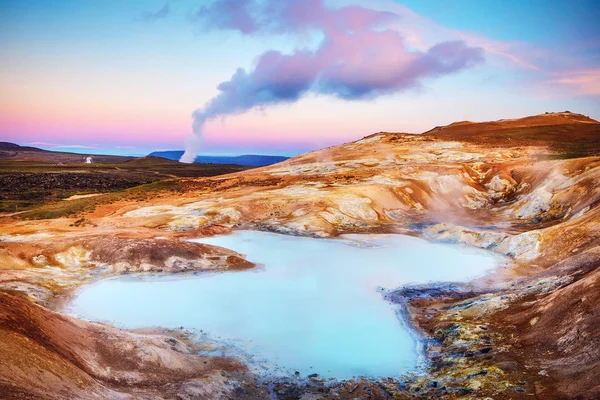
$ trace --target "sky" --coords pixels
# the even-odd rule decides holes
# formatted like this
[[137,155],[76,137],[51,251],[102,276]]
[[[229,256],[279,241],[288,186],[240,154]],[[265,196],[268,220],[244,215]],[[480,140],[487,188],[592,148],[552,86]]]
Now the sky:
[[125,1],[117,0],[0,0],[0,140],[62,151],[140,155],[156,150],[186,149],[189,158],[199,154],[241,154],[254,153],[292,155],[361,138],[377,131],[422,132],[436,126],[462,120],[483,121],[568,110],[600,119],[600,12],[597,1],[515,0],[402,0],[171,0]]

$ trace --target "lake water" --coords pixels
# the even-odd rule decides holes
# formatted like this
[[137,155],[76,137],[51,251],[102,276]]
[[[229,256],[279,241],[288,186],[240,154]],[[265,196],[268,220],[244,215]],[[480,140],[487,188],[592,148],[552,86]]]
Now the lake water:
[[158,326],[174,328],[182,326],[200,333],[205,340],[214,340],[230,353],[243,354],[254,368],[272,373],[317,373],[325,377],[348,378],[354,376],[394,376],[415,369],[418,361],[416,338],[398,318],[397,307],[384,300],[382,289],[394,289],[408,283],[423,283],[431,281],[467,281],[498,265],[500,260],[487,252],[434,243],[404,235],[347,235],[339,239],[315,239],[252,231],[238,231],[232,234],[199,239],[194,241],[225,247],[246,255],[248,260],[261,264],[258,269],[182,276],[161,277],[144,275],[105,279],[82,288],[68,307],[68,312],[89,320],[108,321],[120,327],[131,328]]

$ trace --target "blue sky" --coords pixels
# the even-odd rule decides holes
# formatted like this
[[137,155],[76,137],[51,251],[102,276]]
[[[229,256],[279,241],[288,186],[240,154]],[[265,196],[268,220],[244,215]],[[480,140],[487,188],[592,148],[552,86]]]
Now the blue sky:
[[598,22],[600,18],[600,8],[597,0],[577,0],[573,1],[555,0],[525,0],[521,1],[501,0],[461,0],[429,1],[415,0],[399,1],[395,3],[403,4],[420,14],[425,15],[442,25],[457,29],[466,30],[500,40],[515,41],[525,41],[539,45],[550,45],[563,44],[575,41],[595,40],[598,45],[600,29]]
[[[243,68],[251,79],[262,54],[273,49],[286,56],[301,48],[316,52],[326,37],[319,26],[313,31],[260,29],[244,34],[236,27],[202,23],[202,17],[191,17],[203,6],[210,6],[214,2],[187,0],[165,2],[161,0],[127,2],[112,0],[0,0],[0,140],[73,151],[142,154],[157,149],[181,149],[192,132],[192,113],[196,110],[206,111],[206,105],[224,93],[216,86],[231,79],[238,68]],[[399,19],[386,27],[402,37],[407,58],[421,56],[438,43],[461,41],[469,48],[481,48],[483,60],[441,74],[423,72],[411,85],[401,85],[397,79],[387,88],[378,87],[365,96],[345,99],[330,89],[317,91],[324,79],[319,74],[292,100],[227,105],[210,114],[200,133],[200,152],[210,154],[263,153],[292,154],[353,140],[380,130],[419,132],[458,120],[486,120],[524,116],[549,111],[572,110],[600,120],[600,61],[599,8],[595,1],[479,1],[469,0],[451,1],[331,0],[323,6],[329,18],[338,18],[335,10],[351,4],[360,6],[363,13],[387,11]],[[382,59],[369,60],[370,69],[401,68],[403,64],[389,65]],[[235,14],[236,7],[222,9],[220,15]],[[348,63],[353,54],[345,54],[342,62]]]

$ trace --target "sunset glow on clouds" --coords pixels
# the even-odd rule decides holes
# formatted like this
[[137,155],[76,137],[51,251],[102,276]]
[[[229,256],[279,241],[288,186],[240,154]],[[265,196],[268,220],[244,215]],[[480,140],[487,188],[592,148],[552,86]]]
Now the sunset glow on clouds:
[[39,2],[14,0],[0,3],[0,140],[41,147],[141,155],[156,149],[181,149],[192,132],[192,112],[202,127],[201,153],[241,153],[254,152],[292,154],[353,140],[377,131],[419,132],[457,120],[488,120],[570,109],[600,119],[600,37],[595,22],[599,14],[593,2],[536,1],[521,3],[460,1],[456,2],[309,0],[285,2],[238,0],[162,2],[76,1]]

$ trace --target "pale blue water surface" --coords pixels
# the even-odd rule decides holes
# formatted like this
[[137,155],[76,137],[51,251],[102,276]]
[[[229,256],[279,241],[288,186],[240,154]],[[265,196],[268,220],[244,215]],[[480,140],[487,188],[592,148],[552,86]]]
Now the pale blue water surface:
[[398,318],[396,306],[384,300],[381,288],[394,289],[408,283],[423,283],[433,281],[466,281],[481,275],[502,261],[487,252],[434,243],[404,235],[347,235],[339,239],[320,239],[297,237],[254,231],[238,231],[232,234],[198,239],[194,241],[228,248],[246,255],[248,260],[263,265],[255,270],[163,277],[142,275],[106,279],[82,288],[66,310],[88,320],[109,321],[121,327],[132,328],[159,326],[172,328],[183,327],[202,333],[204,339],[216,340],[235,354],[244,354],[251,365],[271,373],[318,373],[325,377],[346,378],[354,376],[394,376],[415,369],[418,361],[417,340]]

